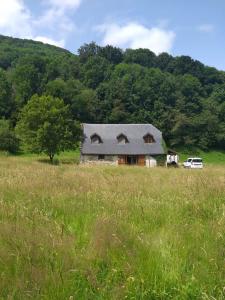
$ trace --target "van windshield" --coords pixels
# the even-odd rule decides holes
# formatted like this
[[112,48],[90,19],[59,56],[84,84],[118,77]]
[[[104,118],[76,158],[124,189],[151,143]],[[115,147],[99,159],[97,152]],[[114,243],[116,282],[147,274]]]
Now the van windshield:
[[202,159],[193,159],[193,162],[196,163],[202,163]]

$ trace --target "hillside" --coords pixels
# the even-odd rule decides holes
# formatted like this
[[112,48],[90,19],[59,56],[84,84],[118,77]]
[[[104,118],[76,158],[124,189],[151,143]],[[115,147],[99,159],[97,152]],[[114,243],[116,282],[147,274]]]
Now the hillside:
[[2,35],[0,35],[0,67],[4,69],[8,69],[12,64],[16,64],[17,60],[24,56],[37,54],[35,55],[52,56],[57,56],[57,55],[62,57],[66,55],[72,55],[70,52],[64,49],[54,46],[31,40],[7,37]]
[[112,46],[101,47],[93,43],[83,45],[78,51],[78,55],[73,54],[66,50],[34,41],[17,39],[0,36],[0,119],[8,119],[13,128],[18,120],[20,111],[34,94],[43,95],[50,95],[61,98],[69,106],[73,119],[80,122],[119,123],[152,123],[161,130],[168,145],[172,147],[199,148],[206,150],[214,148],[224,149],[225,145],[225,73],[204,65],[187,56],[173,57],[167,53],[163,53],[157,56],[147,49],[128,50],[124,51]]

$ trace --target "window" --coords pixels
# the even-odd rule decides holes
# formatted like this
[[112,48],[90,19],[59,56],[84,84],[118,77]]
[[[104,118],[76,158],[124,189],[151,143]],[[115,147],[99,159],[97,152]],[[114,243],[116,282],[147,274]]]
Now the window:
[[127,138],[124,134],[121,134],[117,136],[117,140],[119,144],[124,144],[129,143],[128,139]]
[[103,154],[99,155],[98,156],[98,160],[104,160],[105,159],[105,155],[101,155]]
[[96,134],[93,134],[91,137],[91,143],[94,144],[98,144],[102,143],[102,140],[100,136]]
[[155,143],[155,141],[154,137],[150,134],[146,134],[143,138],[145,143]]
[[136,156],[130,155],[132,156],[127,156],[126,159],[126,163],[129,165],[137,165],[138,163],[138,156]]
[[198,158],[200,159],[193,159],[192,162],[195,163],[202,163],[202,159]]

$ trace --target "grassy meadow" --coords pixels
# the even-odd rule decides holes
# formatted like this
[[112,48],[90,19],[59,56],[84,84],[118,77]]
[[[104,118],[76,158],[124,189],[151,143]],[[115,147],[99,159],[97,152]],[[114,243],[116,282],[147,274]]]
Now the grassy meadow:
[[203,160],[204,164],[209,165],[221,165],[225,166],[225,151],[215,151],[217,150],[206,152],[199,150],[197,151],[186,151],[186,154],[185,151],[178,152],[179,154],[180,160],[181,162],[185,161],[188,157],[201,157]]
[[74,163],[78,159],[67,153],[64,158],[59,159],[59,165],[51,165],[43,158],[32,156],[0,156],[0,299],[65,299],[72,300],[79,299],[187,299],[222,300],[225,296],[225,165],[210,165],[202,170],[169,169],[163,168],[149,169],[138,167],[97,167],[80,166]]

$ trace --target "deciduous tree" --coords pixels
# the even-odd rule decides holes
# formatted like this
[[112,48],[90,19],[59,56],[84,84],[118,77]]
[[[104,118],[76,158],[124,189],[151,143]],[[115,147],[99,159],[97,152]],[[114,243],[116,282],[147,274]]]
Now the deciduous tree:
[[68,108],[61,99],[50,96],[42,96],[34,95],[22,110],[17,127],[17,131],[23,142],[26,149],[32,152],[40,153],[42,152],[47,154],[52,162],[53,161],[54,155],[67,149],[72,149],[77,145],[79,134],[79,130],[78,128],[72,119]]

